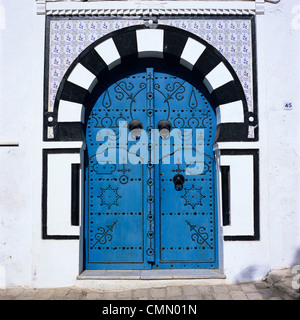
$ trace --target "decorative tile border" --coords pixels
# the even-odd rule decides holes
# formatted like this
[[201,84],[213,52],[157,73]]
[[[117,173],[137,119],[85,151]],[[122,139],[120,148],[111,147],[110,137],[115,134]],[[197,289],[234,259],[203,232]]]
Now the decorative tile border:
[[[68,19],[54,19],[50,21],[49,80],[48,111],[52,113],[56,94],[60,82],[64,74],[75,58],[89,45],[101,37],[113,31],[126,27],[143,23],[143,20],[122,20]],[[180,20],[175,19],[165,20],[160,19],[158,23],[177,27],[186,30],[195,34],[202,38],[215,47],[229,61],[236,72],[242,84],[247,99],[249,112],[253,112],[253,91],[252,48],[251,21],[247,19],[227,20],[214,19]]]
[[143,23],[143,20],[118,20],[74,19],[51,19],[50,23],[49,54],[49,80],[48,103],[48,111],[52,112],[53,110],[55,98],[59,85],[66,71],[77,56],[87,47],[96,40],[113,31],[126,27]]
[[240,79],[242,85],[247,99],[249,112],[253,112],[253,101],[252,78],[253,74],[252,69],[252,49],[251,20],[245,19],[228,19],[224,20],[218,19],[180,20],[175,20],[160,20],[159,24],[165,24],[183,29],[193,33],[197,35],[215,47],[230,63]]
[[[255,44],[252,43],[253,33],[252,17],[220,17],[200,17],[197,19],[183,19],[171,18],[159,19],[158,24],[174,26],[188,31],[197,35],[215,47],[228,61],[232,66],[240,80],[247,100],[249,113],[256,112],[254,86],[255,80],[253,66]],[[66,71],[74,60],[85,48],[98,39],[113,31],[130,26],[142,24],[145,22],[137,18],[127,19],[109,19],[85,17],[68,18],[64,17],[48,17],[49,27],[48,41],[49,45],[49,69],[45,71],[49,74],[48,79],[47,100],[46,104],[49,112],[53,112],[55,97],[60,83]],[[249,126],[248,138],[255,138],[255,126]],[[52,135],[50,131],[49,137]]]

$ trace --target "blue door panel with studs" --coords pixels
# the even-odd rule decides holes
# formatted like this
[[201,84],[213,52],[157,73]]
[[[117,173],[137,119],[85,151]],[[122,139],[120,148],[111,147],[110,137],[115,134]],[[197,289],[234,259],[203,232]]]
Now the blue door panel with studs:
[[[86,134],[87,149],[85,199],[85,235],[86,269],[137,269],[182,268],[218,268],[218,231],[215,186],[215,166],[212,146],[216,128],[215,115],[209,103],[199,90],[179,77],[156,71],[149,67],[145,72],[134,74],[116,82],[100,95],[91,112],[87,121]],[[161,151],[166,141],[162,137],[153,141],[151,133],[162,121],[167,121],[173,129],[177,129],[183,133],[185,129],[191,129],[192,135],[190,146],[192,154],[196,153],[195,143],[196,131],[202,135],[202,162],[198,168],[186,162],[182,150],[182,162],[177,159],[178,153],[174,152],[175,148],[171,143],[170,151],[167,157],[159,155],[156,163],[151,162],[151,153],[156,146]],[[136,151],[141,161],[134,163],[128,159],[136,150],[138,143],[142,144],[146,141],[139,137],[130,139],[129,132],[127,144],[127,160],[123,140],[123,133],[119,131],[120,120],[128,124],[134,119],[140,122],[148,139],[147,152]],[[116,161],[112,163],[99,163],[99,153],[109,155],[110,147],[116,149]],[[185,178],[180,190],[175,188],[173,179],[175,175],[181,175]],[[101,135],[108,133],[104,140]]]

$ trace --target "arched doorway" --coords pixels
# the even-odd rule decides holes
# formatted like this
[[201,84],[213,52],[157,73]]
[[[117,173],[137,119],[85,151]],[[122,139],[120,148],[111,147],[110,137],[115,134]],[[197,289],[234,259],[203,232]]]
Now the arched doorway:
[[[85,172],[86,176],[85,248],[87,269],[135,269],[168,268],[218,268],[218,219],[216,201],[216,189],[213,144],[216,131],[216,115],[210,104],[201,91],[190,83],[176,75],[157,71],[155,67],[148,67],[142,72],[132,72],[129,76],[120,79],[104,89],[89,113],[86,129],[87,157]],[[134,124],[136,130],[129,131]]]
[[[182,121],[181,115],[192,109],[189,105],[193,105],[195,98],[198,102],[197,95],[203,93],[207,102],[210,106],[211,113],[216,125],[216,133],[211,132],[212,140],[208,141],[211,153],[213,140],[217,142],[249,141],[248,134],[248,126],[256,121],[256,115],[248,113],[245,95],[237,76],[228,62],[217,50],[197,36],[176,28],[158,25],[155,29],[148,29],[144,26],[128,27],[112,33],[98,40],[82,52],[67,71],[60,85],[56,98],[53,113],[47,113],[47,119],[51,119],[54,134],[52,141],[88,141],[89,137],[84,128],[99,98],[108,107],[112,106],[112,95],[106,92],[109,88],[127,77],[142,73],[147,74],[147,69],[153,69],[153,75],[157,72],[164,72],[163,78],[174,77],[174,70],[179,72],[178,77],[189,85],[190,94],[183,108],[178,103],[177,128]],[[161,201],[155,201],[155,197],[171,187],[174,189],[173,176],[168,176],[168,187],[163,188],[160,174],[152,185],[140,182],[145,187],[144,200],[140,203],[149,207],[149,203],[158,207],[154,211],[153,224],[146,210],[139,230],[143,245],[115,245],[111,251],[121,250],[126,251],[139,250],[144,259],[137,263],[130,263],[129,259],[104,265],[103,261],[90,268],[121,268],[164,268],[217,268],[217,241],[211,246],[216,252],[214,257],[210,256],[208,262],[191,260],[191,245],[185,245],[186,256],[182,255],[176,262],[170,262],[179,251],[183,252],[183,245],[179,245],[175,236],[173,245],[171,235],[164,244],[161,222],[163,212],[165,221],[176,213],[177,217],[182,216],[182,211],[170,209],[162,211],[159,207]],[[104,217],[121,213],[125,215],[125,211],[112,209],[124,199],[107,177],[108,186],[99,186],[100,190],[97,195],[89,194],[89,187],[85,191],[86,197],[97,198],[102,207],[109,209],[104,212],[98,211],[97,215]],[[205,195],[196,183],[187,186],[185,178],[183,189],[175,193],[177,198],[184,202],[183,206],[192,209],[184,214],[197,216],[200,211],[193,210],[204,203]],[[189,240],[202,245],[208,243],[209,235],[205,235],[207,228],[185,218],[183,226],[175,228],[174,235],[182,235],[180,230],[187,229],[190,233]],[[106,234],[120,226],[118,219],[111,221],[105,220],[90,232],[94,235],[86,243],[91,240],[91,247],[96,248]],[[114,107],[115,116],[107,112],[97,118],[91,117],[97,122],[96,129],[107,128],[113,122],[110,117],[125,117],[119,113],[121,108]],[[129,179],[135,179],[127,175],[132,169],[122,165],[118,168],[110,168],[119,174],[113,178],[122,186],[127,184]],[[191,113],[187,118],[188,128],[201,127],[202,118]],[[177,196],[184,188],[195,198],[195,193],[199,194],[196,203],[189,201],[185,191],[183,195]],[[143,114],[139,120],[147,130],[147,115]],[[168,250],[169,255],[163,263],[157,262],[158,257],[163,257]],[[120,78],[119,67],[123,70],[132,71]],[[156,189],[156,195],[151,201],[150,187]],[[170,65],[169,70],[156,69],[157,65],[161,66]],[[177,166],[171,169],[173,173],[184,169]],[[155,86],[162,86],[154,81],[151,85],[155,93]],[[165,98],[160,105],[164,105],[165,100],[170,100],[165,91]],[[118,85],[119,94],[121,98],[122,85]],[[212,242],[218,238],[215,230],[209,232],[216,235]],[[137,69],[141,62],[144,66],[143,70]],[[148,63],[148,59],[154,59],[156,63]],[[129,234],[120,230],[124,238]],[[217,221],[214,217],[214,222],[208,222],[216,226]],[[175,204],[169,196],[168,203]],[[89,237],[87,228],[85,228],[85,236]],[[111,257],[106,255],[106,260],[111,262]],[[208,215],[216,216],[216,210]],[[108,245],[101,251],[110,250]],[[161,171],[153,169],[154,175]],[[131,192],[131,201],[136,200]],[[130,114],[130,121],[136,117]],[[150,178],[144,175],[144,182]],[[140,209],[136,216],[142,216]],[[128,211],[130,216],[136,211]],[[213,194],[214,204],[217,198]],[[154,129],[158,122],[152,124]],[[215,184],[207,188],[215,188]],[[116,201],[108,202],[109,195],[111,200]],[[130,92],[128,96],[130,102]]]

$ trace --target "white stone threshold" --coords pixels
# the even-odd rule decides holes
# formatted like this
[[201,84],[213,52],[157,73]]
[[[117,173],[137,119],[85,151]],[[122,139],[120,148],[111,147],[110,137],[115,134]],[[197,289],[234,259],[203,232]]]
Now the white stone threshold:
[[182,279],[224,279],[227,277],[218,269],[203,269],[199,270],[191,269],[161,269],[159,270],[86,270],[81,273],[77,278],[79,280],[159,280]]

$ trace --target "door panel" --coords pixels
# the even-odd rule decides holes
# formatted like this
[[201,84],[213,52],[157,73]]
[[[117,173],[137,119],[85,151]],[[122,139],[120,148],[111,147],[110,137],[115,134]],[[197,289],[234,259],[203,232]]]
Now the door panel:
[[[86,170],[86,269],[144,269],[152,267],[145,261],[147,225],[145,217],[148,211],[148,204],[146,200],[146,194],[147,168],[141,164],[131,164],[123,159],[124,150],[119,148],[120,142],[119,125],[121,121],[130,122],[133,117],[145,123],[147,118],[146,113],[146,74],[139,74],[117,82],[108,88],[98,99],[92,110],[87,123],[87,150],[88,158]],[[109,164],[99,163],[100,155],[102,151],[101,147],[111,142],[111,147],[116,147],[116,160]],[[110,129],[115,133],[115,137],[101,141],[106,135],[105,128]],[[135,141],[128,141],[128,146],[122,146],[129,149],[134,145]]]
[[[148,68],[144,73],[139,73],[120,80],[108,88],[98,99],[89,117],[87,124],[86,206],[86,269],[139,269],[162,268],[218,268],[217,241],[217,214],[216,210],[214,157],[212,147],[216,125],[215,115],[205,97],[194,87],[183,79]],[[119,129],[120,120],[129,123],[134,119],[140,120],[145,131],[145,135],[134,141],[129,132],[127,146],[123,144],[124,134]],[[167,140],[151,135],[161,120],[168,120],[172,130],[176,129],[184,140]],[[194,156],[197,152],[202,159],[197,168],[188,162],[182,149],[184,145]],[[108,154],[115,145],[116,158],[114,163],[99,163],[100,155]],[[181,174],[185,179],[181,190],[176,190],[173,179],[176,174]],[[137,151],[138,157],[134,159],[142,163],[133,164],[129,158]],[[112,130],[106,139],[101,141],[106,131],[98,131],[106,128]],[[170,151],[165,152],[164,143],[171,142]],[[151,154],[154,147],[157,156],[155,164]],[[128,160],[126,164],[126,160],[126,146],[128,150]],[[182,161],[177,157],[182,150]],[[203,145],[196,149],[196,142]],[[191,132],[183,132],[189,128]],[[201,137],[196,141],[197,135]]]
[[[192,137],[186,136],[194,154],[196,154],[195,143],[195,136],[203,133],[204,141],[198,140],[205,145],[200,149],[201,155],[201,162],[198,169],[193,165],[189,165],[184,156],[181,164],[176,164],[177,162],[174,150],[170,149],[170,164],[163,164],[161,159],[157,169],[157,181],[159,181],[156,198],[158,197],[156,221],[159,221],[159,231],[156,238],[158,244],[156,248],[156,268],[212,268],[217,266],[217,250],[215,194],[214,195],[215,178],[214,159],[212,147],[215,130],[215,116],[205,97],[191,85],[180,78],[159,73],[155,73],[155,102],[161,100],[155,108],[164,108],[159,112],[154,113],[159,115],[155,122],[159,121],[164,117],[169,120],[173,128],[179,128],[183,133],[184,129],[192,130]],[[182,174],[185,178],[182,190],[176,190],[172,178],[177,174]],[[165,140],[159,141],[162,145]],[[157,99],[157,96],[164,99]]]

